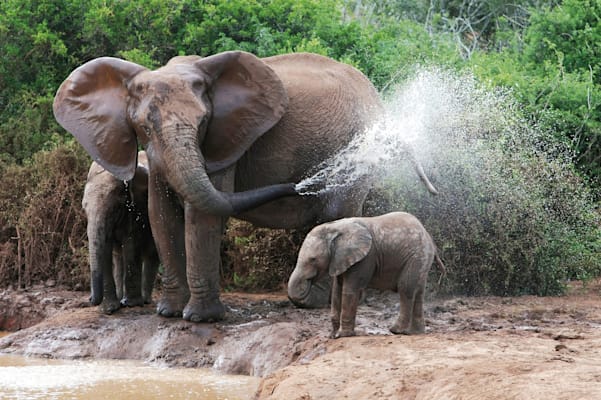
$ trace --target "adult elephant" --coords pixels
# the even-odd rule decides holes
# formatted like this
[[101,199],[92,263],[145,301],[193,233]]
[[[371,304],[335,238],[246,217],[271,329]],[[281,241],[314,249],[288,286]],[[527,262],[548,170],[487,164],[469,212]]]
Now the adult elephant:
[[162,297],[157,306],[158,313],[165,316],[183,315],[186,320],[205,321],[222,319],[225,309],[219,298],[220,241],[226,218],[233,215],[263,227],[296,228],[347,216],[359,215],[369,187],[360,181],[327,193],[310,196],[287,196],[296,193],[290,182],[300,181],[367,127],[382,110],[378,94],[368,79],[355,68],[318,55],[302,53],[260,59],[246,52],[231,51],[204,58],[196,56],[175,57],[154,72],[132,62],[105,57],[92,60],[73,71],[57,91],[53,110],[59,123],[74,135],[95,160],[120,179],[127,180],[133,175],[137,144],[144,145],[150,160],[149,209],[152,229],[164,268]]

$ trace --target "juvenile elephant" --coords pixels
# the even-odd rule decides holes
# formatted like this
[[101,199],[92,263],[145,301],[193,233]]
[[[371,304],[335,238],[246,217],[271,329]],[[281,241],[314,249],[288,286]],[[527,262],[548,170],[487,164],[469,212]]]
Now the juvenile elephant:
[[[181,56],[171,59],[165,66],[153,71],[131,62],[109,57],[94,59],[74,70],[59,88],[54,101],[54,113],[58,122],[76,138],[96,161],[121,180],[130,180],[134,174],[137,145],[145,146],[149,160],[149,212],[152,229],[164,269],[162,297],[157,306],[158,313],[165,316],[183,315],[188,321],[220,320],[226,311],[219,297],[220,242],[227,216],[235,216],[261,227],[284,228],[308,227],[320,222],[361,214],[362,205],[369,190],[369,179],[358,180],[347,186],[315,195],[297,196],[294,183],[313,173],[329,158],[367,128],[383,111],[378,94],[366,77],[353,67],[319,55],[304,53],[283,55],[261,59],[247,52],[231,51],[207,57]],[[310,300],[316,305],[328,298],[329,291],[322,291]]]
[[101,311],[111,314],[121,306],[137,306],[150,303],[153,286],[159,263],[158,256],[151,232],[148,216],[148,162],[145,152],[138,152],[136,171],[132,179],[125,182],[118,179],[94,161],[90,167],[86,182],[82,204],[87,217],[87,232],[89,244],[89,258],[91,273],[91,293],[90,300],[93,305],[101,305]]
[[288,296],[295,304],[309,294],[313,281],[326,274],[332,277],[331,319],[332,323],[332,337],[353,336],[354,332],[356,312],[362,291],[368,287],[384,290],[392,290],[398,292],[400,297],[400,313],[395,323],[390,329],[394,334],[410,334],[423,333],[425,329],[423,310],[424,296],[428,272],[433,261],[444,271],[444,266],[438,256],[436,247],[431,237],[417,218],[410,214],[401,212],[394,212],[375,217],[347,218],[317,226],[308,234],[301,247],[296,265],[288,284]]

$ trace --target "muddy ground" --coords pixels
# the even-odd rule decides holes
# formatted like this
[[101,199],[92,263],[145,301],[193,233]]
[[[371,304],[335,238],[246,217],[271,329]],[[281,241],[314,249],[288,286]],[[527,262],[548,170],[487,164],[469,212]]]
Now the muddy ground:
[[392,336],[387,330],[399,309],[393,293],[369,292],[365,303],[359,308],[357,337],[333,340],[328,338],[329,319],[327,310],[300,310],[291,305],[283,294],[224,294],[223,299],[228,309],[226,320],[215,324],[195,324],[176,319],[165,319],[155,315],[153,305],[122,310],[111,316],[99,314],[97,309],[87,305],[87,293],[40,287],[24,292],[0,291],[0,329],[22,329],[0,339],[0,352],[58,358],[96,358],[137,359],[169,366],[208,367],[225,373],[246,374],[263,377],[254,399],[265,399],[596,399],[601,398],[601,285],[597,282],[584,287],[575,283],[567,296],[546,298],[528,296],[507,298],[489,297],[429,299],[426,312],[427,333],[419,336]]

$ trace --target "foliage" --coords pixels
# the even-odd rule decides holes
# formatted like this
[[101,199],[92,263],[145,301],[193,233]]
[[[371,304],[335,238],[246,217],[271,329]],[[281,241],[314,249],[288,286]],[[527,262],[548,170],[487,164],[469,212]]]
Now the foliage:
[[451,293],[510,295],[532,294],[545,295],[561,294],[570,279],[587,279],[601,274],[601,217],[596,209],[591,192],[573,170],[567,145],[556,140],[550,132],[524,118],[509,93],[497,93],[480,87],[469,77],[454,78],[452,74],[431,72],[417,78],[423,96],[414,98],[416,102],[424,101],[426,111],[436,109],[421,119],[425,125],[421,136],[416,139],[416,146],[441,195],[434,198],[414,178],[415,174],[403,164],[389,168],[377,191],[368,204],[367,213],[378,214],[392,210],[406,210],[418,216],[437,242],[448,271],[445,289]]
[[516,96],[527,112],[542,125],[553,132],[558,139],[569,142],[579,167],[592,181],[597,181],[601,175],[601,104],[601,81],[599,77],[601,53],[601,1],[565,0],[562,5],[554,8],[543,8],[532,13],[529,26],[524,30],[523,39],[499,53],[477,53],[471,60],[475,72],[484,80],[489,80],[493,86],[503,86],[512,88]]
[[89,282],[85,241],[85,218],[81,206],[81,198],[90,159],[78,145],[60,145],[49,151],[38,152],[31,162],[21,166],[10,165],[1,169],[3,178],[0,185],[0,278],[0,286],[14,285],[20,287],[26,287],[52,279],[58,284],[74,287],[81,287]]
[[296,261],[296,256],[306,232],[293,230],[255,228],[250,223],[233,219],[228,224],[222,248],[222,262],[221,273],[222,283],[226,290],[280,290],[286,287],[288,278],[294,268]]
[[38,151],[47,148],[46,144],[64,140],[65,132],[57,127],[51,114],[51,102],[56,89],[70,71],[90,59],[101,56],[116,56],[154,68],[166,63],[171,57],[182,54],[198,54],[204,56],[225,50],[242,49],[263,56],[299,51],[315,52],[351,63],[367,73],[378,87],[382,87],[410,66],[437,59],[453,59],[453,49],[443,38],[431,40],[422,26],[411,22],[374,28],[365,26],[354,20],[344,21],[338,0],[319,1],[315,0],[246,0],[242,1],[150,0],[121,1],[117,0],[7,0],[0,3],[0,143],[3,149],[0,159],[21,163]]
[[[514,109],[527,123],[484,127],[445,145],[431,166],[443,194],[435,200],[422,196],[422,191],[403,179],[393,178],[377,193],[388,201],[372,198],[372,205],[387,202],[390,207],[414,211],[437,237],[450,270],[446,290],[474,294],[559,293],[566,279],[591,277],[599,274],[599,216],[595,206],[601,168],[601,82],[600,78],[601,4],[600,0],[522,0],[513,2],[473,0],[293,0],[22,0],[0,1],[0,276],[0,287],[20,281],[21,286],[51,278],[70,285],[87,285],[84,222],[79,203],[89,159],[52,117],[53,94],[70,71],[94,57],[114,55],[154,69],[180,53],[205,56],[225,50],[242,49],[262,57],[289,52],[308,51],[323,54],[353,65],[363,71],[385,95],[432,63],[454,70],[469,69],[492,92],[501,87],[510,89],[518,104]],[[280,288],[293,265],[303,232],[254,230],[236,220],[229,226],[224,247],[223,281],[228,288]],[[467,142],[481,153],[479,174],[460,156]],[[525,140],[532,134],[517,134],[521,126],[531,126],[537,140]],[[444,164],[443,156],[454,162]]]

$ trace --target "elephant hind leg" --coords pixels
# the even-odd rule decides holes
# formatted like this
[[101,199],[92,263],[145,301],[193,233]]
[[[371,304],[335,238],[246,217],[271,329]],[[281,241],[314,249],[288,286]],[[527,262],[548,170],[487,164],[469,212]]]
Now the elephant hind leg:
[[424,333],[425,329],[423,313],[423,300],[425,283],[421,282],[421,277],[410,268],[406,268],[401,275],[398,290],[400,301],[400,306],[399,315],[396,321],[390,329],[393,334],[415,334]]
[[412,323],[411,318],[413,314],[413,296],[410,294],[408,295],[407,291],[403,289],[404,290],[399,290],[400,303],[400,307],[399,314],[396,321],[390,329],[391,332],[395,334],[411,334],[411,325]]
[[424,302],[424,286],[420,285],[417,291],[414,299],[413,308],[413,312],[411,322],[411,326],[410,331],[414,334],[418,334],[425,333],[425,326],[423,306]]

